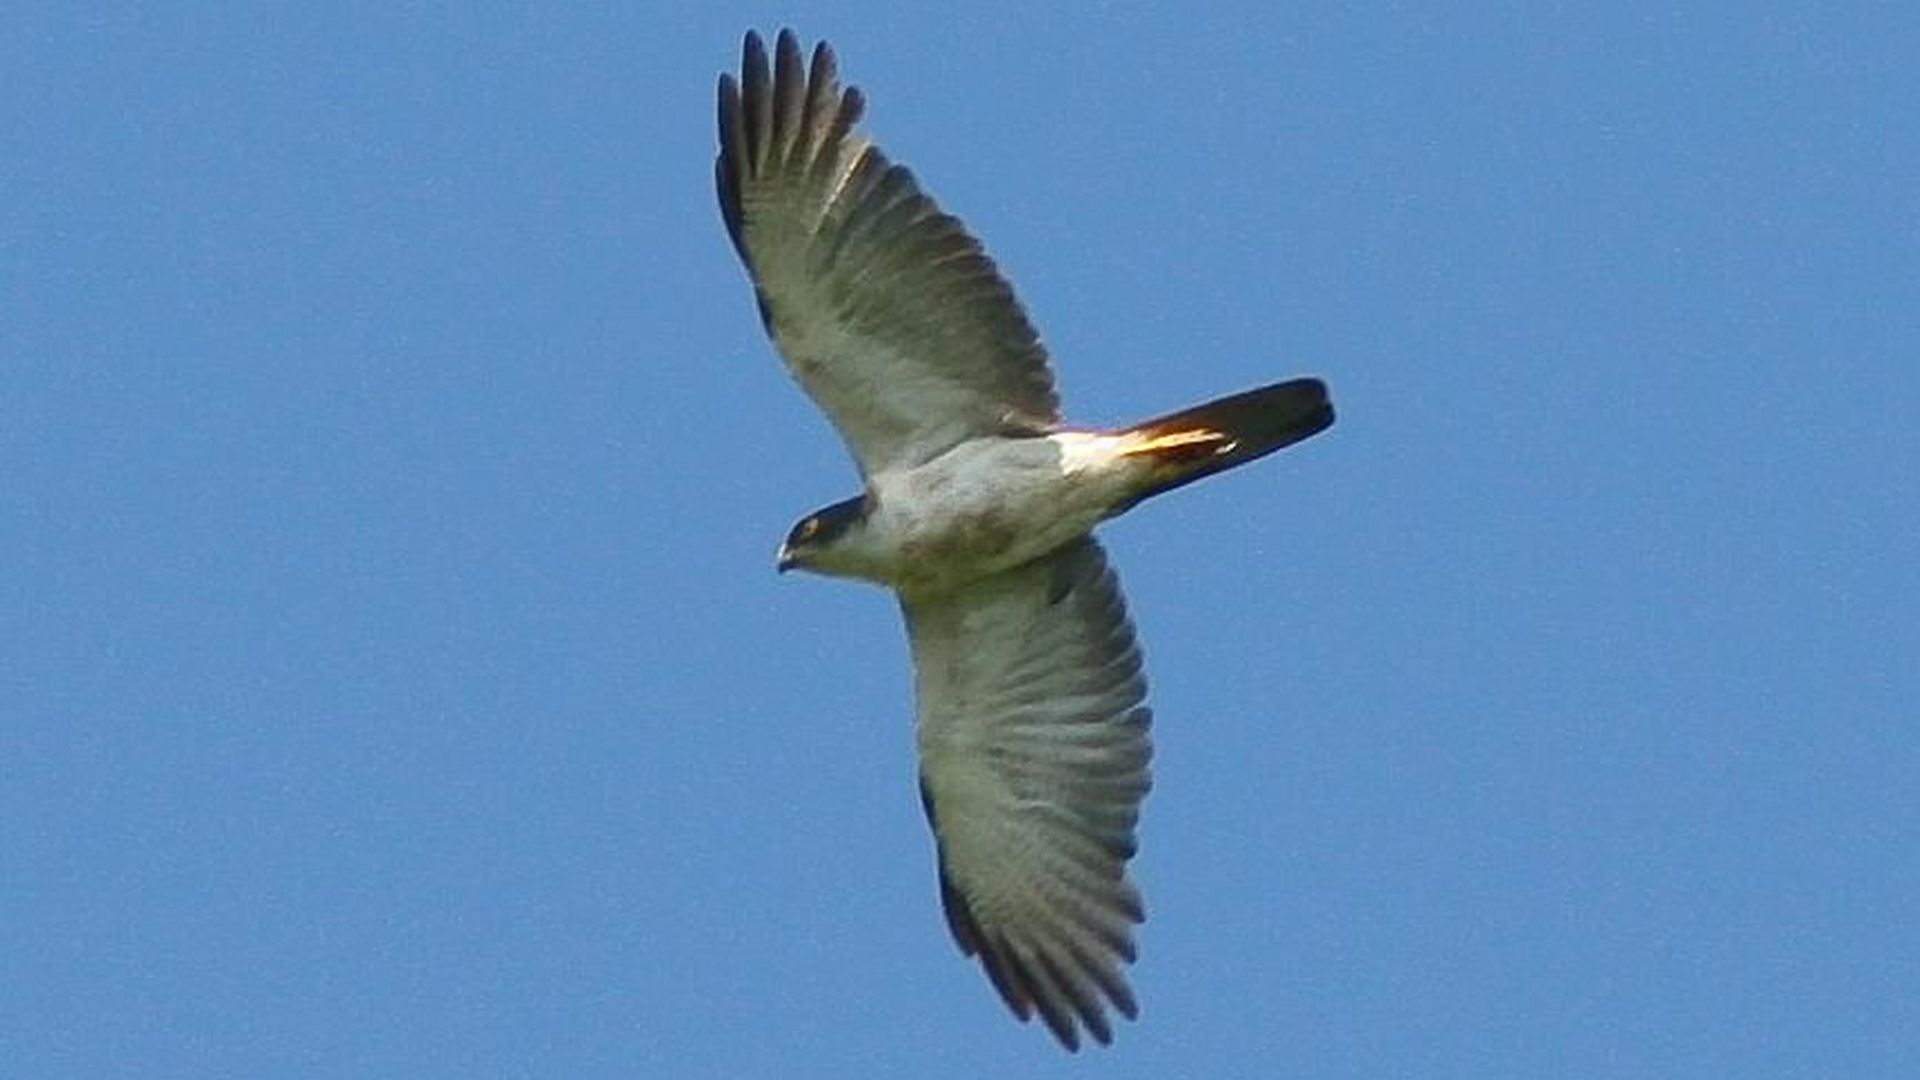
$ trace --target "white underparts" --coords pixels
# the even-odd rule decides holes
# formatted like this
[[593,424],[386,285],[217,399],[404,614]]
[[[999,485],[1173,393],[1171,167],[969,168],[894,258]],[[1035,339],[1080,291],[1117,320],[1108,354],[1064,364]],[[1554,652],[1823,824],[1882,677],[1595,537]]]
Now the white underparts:
[[919,467],[876,474],[868,479],[874,507],[862,524],[812,561],[810,568],[826,573],[865,578],[908,592],[942,591],[1019,565],[1083,536],[1137,493],[1149,464],[1126,453],[1128,437],[1091,432],[1063,432],[1040,438],[988,438],[971,440]]

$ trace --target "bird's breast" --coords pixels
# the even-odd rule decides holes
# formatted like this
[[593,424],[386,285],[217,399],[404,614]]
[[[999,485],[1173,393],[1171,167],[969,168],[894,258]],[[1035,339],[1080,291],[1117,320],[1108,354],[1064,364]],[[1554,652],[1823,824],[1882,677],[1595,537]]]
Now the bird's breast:
[[931,462],[894,475],[874,478],[878,507],[873,524],[894,556],[896,587],[906,590],[948,588],[1010,569],[1087,534],[1110,511],[1114,497],[1051,439],[994,439],[967,442]]

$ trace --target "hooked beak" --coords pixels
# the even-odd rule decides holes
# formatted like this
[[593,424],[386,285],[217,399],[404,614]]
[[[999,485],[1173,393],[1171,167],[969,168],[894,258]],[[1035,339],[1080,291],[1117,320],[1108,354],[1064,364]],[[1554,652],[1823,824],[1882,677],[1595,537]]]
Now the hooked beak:
[[780,574],[784,574],[796,566],[797,560],[784,543],[779,550],[776,560],[776,571]]

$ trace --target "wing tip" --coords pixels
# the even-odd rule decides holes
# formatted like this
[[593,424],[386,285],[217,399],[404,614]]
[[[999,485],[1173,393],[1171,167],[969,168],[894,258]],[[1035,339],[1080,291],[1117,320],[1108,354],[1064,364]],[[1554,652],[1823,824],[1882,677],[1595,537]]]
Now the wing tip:
[[782,27],[774,36],[771,51],[761,31],[749,28],[742,37],[739,72],[721,72],[717,86],[718,153],[716,159],[716,189],[726,227],[738,253],[747,258],[748,191],[777,173],[788,173],[787,182],[805,177],[807,183],[823,182],[842,155],[831,150],[846,143],[864,110],[864,99],[856,87],[839,88],[837,55],[825,39],[815,43],[809,60],[794,29]]
[[[1112,953],[1107,959],[1090,956],[1084,946],[1067,937],[1060,953],[1039,947],[1021,947],[982,926],[964,892],[948,872],[945,852],[939,848],[939,827],[930,789],[923,776],[919,783],[922,808],[935,833],[941,906],[951,935],[963,956],[976,959],[1001,1000],[1016,1019],[1027,1024],[1037,1015],[1054,1038],[1069,1052],[1079,1052],[1082,1030],[1101,1046],[1111,1045],[1114,1035],[1107,1008],[1129,1021],[1138,1020],[1138,1001],[1124,974],[1124,966],[1133,962],[1137,953],[1128,926],[1094,938]],[[1133,925],[1143,921],[1137,891],[1126,883],[1124,913]]]
[[[728,71],[719,76],[722,89],[723,151],[732,137],[740,138],[747,152],[737,163],[750,176],[780,162],[770,161],[770,152],[778,145],[805,143],[801,157],[810,159],[822,146],[845,136],[864,111],[864,98],[856,88],[838,86],[838,56],[830,43],[824,39],[815,43],[809,58],[794,30],[784,27],[776,33],[771,53],[761,32],[750,28],[743,36],[738,80]],[[730,93],[734,101],[731,133],[726,100]]]

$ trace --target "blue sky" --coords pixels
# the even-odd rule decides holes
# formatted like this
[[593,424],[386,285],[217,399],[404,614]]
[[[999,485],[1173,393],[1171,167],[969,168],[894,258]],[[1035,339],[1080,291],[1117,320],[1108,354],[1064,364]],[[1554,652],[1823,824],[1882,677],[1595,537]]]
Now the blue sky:
[[[1902,4],[1331,5],[949,5],[937,12],[866,3],[443,13],[387,4],[81,14],[42,4],[0,18],[0,1054],[19,1077],[1185,1076],[1740,1077],[1920,1075],[1920,481],[1920,16]],[[1327,378],[1341,413],[1332,432],[1249,469],[1170,495],[1104,530],[1147,649],[1156,707],[1156,776],[1136,868],[1150,911],[1135,977],[1144,1012],[1111,1049],[1070,1057],[1011,1019],[946,937],[913,779],[908,666],[894,604],[875,589],[772,572],[773,549],[797,516],[855,491],[849,459],[765,343],[711,197],[712,86],[749,26],[834,40],[882,145],[973,227],[1013,279],[1052,350],[1073,419],[1117,423],[1292,374]]]

